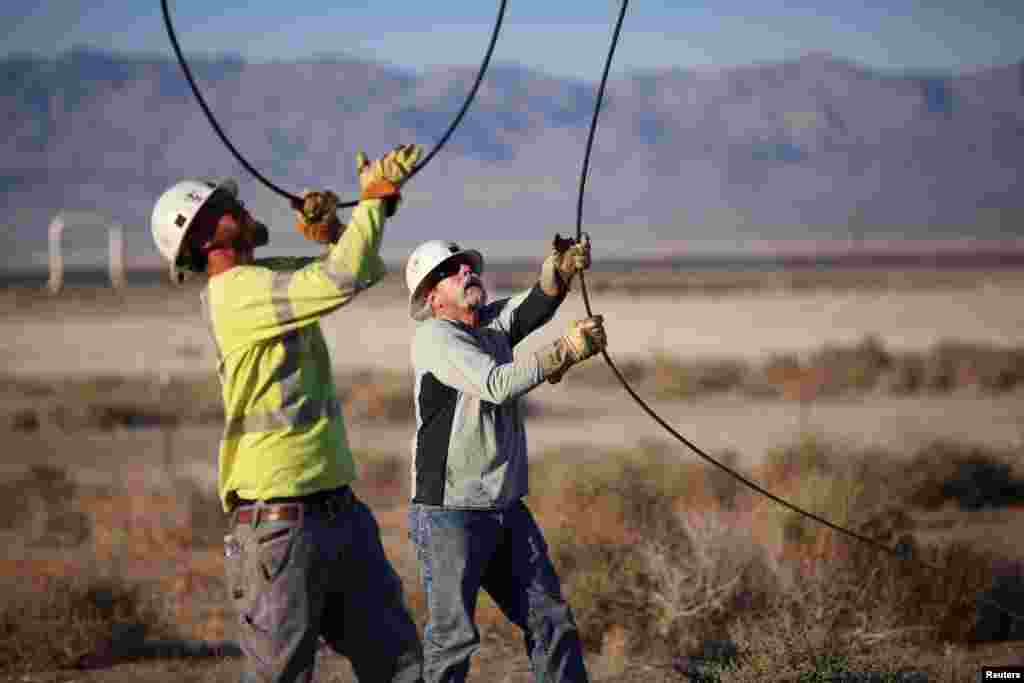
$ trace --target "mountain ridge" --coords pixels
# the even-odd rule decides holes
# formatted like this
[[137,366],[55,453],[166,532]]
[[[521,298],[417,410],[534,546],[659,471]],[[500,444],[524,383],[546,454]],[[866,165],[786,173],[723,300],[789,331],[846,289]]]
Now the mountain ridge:
[[[724,68],[644,70],[612,79],[599,123],[588,182],[584,222],[617,251],[656,251],[661,243],[688,241],[741,252],[750,241],[1011,239],[1023,233],[1024,203],[1020,174],[1024,150],[1024,60],[960,73],[886,73],[820,52],[792,60]],[[182,176],[238,176],[252,205],[274,225],[292,223],[287,206],[248,177],[213,133],[174,60],[75,49],[55,58],[13,56],[0,60],[0,110],[7,134],[0,144],[0,196],[7,210],[5,265],[43,258],[48,220],[63,207],[99,211],[128,226],[129,258],[153,259],[147,221],[155,196]],[[457,66],[418,73],[391,65],[341,57],[297,62],[250,62],[228,55],[189,62],[205,98],[234,144],[259,171],[285,188],[332,187],[344,195],[355,191],[354,154],[359,147],[377,156],[401,141],[434,145],[461,105],[476,68]],[[595,84],[552,76],[509,62],[493,65],[462,125],[436,159],[408,187],[399,235],[387,239],[397,251],[432,236],[471,239],[515,252],[517,237],[526,255],[556,230],[566,233],[574,223],[579,168],[595,97]],[[286,249],[302,246],[298,236],[283,229],[275,243]]]

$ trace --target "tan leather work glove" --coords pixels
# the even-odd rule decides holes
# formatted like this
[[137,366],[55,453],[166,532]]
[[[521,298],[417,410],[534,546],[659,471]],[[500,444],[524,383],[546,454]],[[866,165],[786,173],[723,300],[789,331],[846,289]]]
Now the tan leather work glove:
[[537,352],[544,377],[552,384],[558,383],[568,368],[601,352],[607,345],[607,337],[603,325],[603,316],[595,315],[592,317],[576,321],[571,325],[568,333],[547,347]]
[[573,278],[576,273],[588,269],[591,264],[591,248],[589,235],[584,232],[582,241],[576,241],[556,235],[552,242],[551,252],[542,265],[539,283],[543,291],[549,296],[557,296],[569,290]]
[[357,153],[357,169],[361,191],[360,199],[388,199],[388,216],[393,215],[401,198],[400,189],[402,184],[412,171],[422,154],[423,149],[421,145],[410,144],[399,146],[378,160],[370,161],[363,151]]
[[330,191],[305,191],[302,196],[302,204],[298,206],[293,205],[297,215],[296,229],[308,240],[324,244],[331,244],[337,241],[344,229],[337,216],[337,210],[339,202],[338,196]]

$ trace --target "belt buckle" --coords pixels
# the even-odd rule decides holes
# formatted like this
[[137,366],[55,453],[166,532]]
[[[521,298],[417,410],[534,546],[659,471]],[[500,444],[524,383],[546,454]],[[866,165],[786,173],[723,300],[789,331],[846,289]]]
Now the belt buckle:
[[[253,504],[240,506],[238,510],[234,514],[235,524],[245,524],[254,529],[258,526],[261,520],[261,503],[258,502]],[[249,519],[241,523],[240,518],[248,512]]]

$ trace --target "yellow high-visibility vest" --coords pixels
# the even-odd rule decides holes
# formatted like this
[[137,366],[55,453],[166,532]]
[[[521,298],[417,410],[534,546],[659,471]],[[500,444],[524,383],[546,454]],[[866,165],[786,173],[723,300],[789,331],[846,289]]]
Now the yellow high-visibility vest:
[[351,301],[360,292],[378,282],[386,272],[379,253],[385,219],[381,199],[359,202],[343,235],[322,257],[261,259],[250,265],[237,266],[210,279],[200,299],[216,346],[226,421],[219,450],[219,494],[226,512],[237,498],[258,499],[303,495],[351,483],[357,476],[333,379],[331,363],[319,319]]

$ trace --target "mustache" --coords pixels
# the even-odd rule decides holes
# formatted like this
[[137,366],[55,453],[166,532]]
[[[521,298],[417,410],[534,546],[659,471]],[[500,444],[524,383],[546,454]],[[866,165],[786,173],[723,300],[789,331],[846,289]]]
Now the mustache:
[[478,276],[474,274],[470,274],[463,283],[462,290],[464,292],[468,291],[471,286],[475,286],[479,287],[483,290],[483,285],[482,281]]

